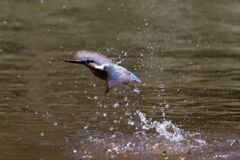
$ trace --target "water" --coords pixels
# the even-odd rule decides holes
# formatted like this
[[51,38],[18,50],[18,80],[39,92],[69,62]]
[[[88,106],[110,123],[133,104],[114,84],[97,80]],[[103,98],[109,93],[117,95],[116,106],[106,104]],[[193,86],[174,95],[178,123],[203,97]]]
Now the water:
[[[0,119],[0,159],[37,159],[41,160],[54,159],[178,159],[184,160],[203,159],[240,159],[240,112],[239,105],[240,85],[239,81],[240,71],[239,21],[240,5],[238,0],[186,1],[179,0],[143,1],[94,1],[60,0],[56,1],[40,0],[31,1],[1,0],[0,5]],[[112,90],[106,97],[104,94],[104,82],[92,76],[88,69],[78,65],[64,63],[63,59],[68,59],[75,50],[89,50],[98,51],[109,57],[114,61],[132,71],[142,80],[142,84],[121,85]]]

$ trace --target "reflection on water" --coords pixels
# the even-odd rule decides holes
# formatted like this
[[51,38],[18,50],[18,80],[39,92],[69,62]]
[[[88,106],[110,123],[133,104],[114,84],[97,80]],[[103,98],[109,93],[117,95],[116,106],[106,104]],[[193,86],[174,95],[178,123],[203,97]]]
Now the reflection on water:
[[[240,3],[234,0],[192,1],[173,0],[127,1],[80,1],[71,0],[45,1],[4,1],[0,2],[1,15],[0,20],[0,121],[0,159],[153,159],[240,159],[240,152],[240,123],[239,118],[240,72],[239,23]],[[134,72],[142,80],[142,84],[121,85],[112,90],[108,96],[104,96],[104,82],[95,78],[89,73],[88,69],[81,66],[67,64],[62,61],[69,58],[72,52],[83,49],[101,52],[123,66]]]

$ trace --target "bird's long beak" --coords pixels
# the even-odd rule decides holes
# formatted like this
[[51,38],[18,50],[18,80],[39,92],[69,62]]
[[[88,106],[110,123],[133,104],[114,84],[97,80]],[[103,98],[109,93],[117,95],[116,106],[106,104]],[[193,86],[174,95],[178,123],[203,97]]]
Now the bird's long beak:
[[71,60],[64,60],[65,62],[72,63],[84,64],[86,62],[82,60],[69,59]]

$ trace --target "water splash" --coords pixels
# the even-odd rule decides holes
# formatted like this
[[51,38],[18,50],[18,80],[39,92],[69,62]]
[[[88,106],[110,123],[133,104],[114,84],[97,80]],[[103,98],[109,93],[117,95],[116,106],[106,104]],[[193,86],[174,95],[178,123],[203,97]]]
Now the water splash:
[[140,119],[141,123],[142,129],[145,130],[155,129],[156,132],[165,138],[173,142],[178,142],[183,140],[184,138],[182,132],[183,132],[182,129],[179,128],[170,121],[166,121],[166,120],[161,123],[157,121],[152,121],[151,119],[147,119],[146,114],[141,112],[140,110],[136,110],[138,111],[136,112]]
[[139,88],[135,87],[133,91],[138,94],[140,94],[141,93]]

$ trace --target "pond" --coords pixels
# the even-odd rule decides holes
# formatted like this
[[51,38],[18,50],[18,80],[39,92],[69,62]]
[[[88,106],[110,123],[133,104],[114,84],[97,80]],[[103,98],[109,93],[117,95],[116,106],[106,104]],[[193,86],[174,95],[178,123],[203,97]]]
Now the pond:
[[[0,141],[0,159],[46,160],[51,159],[96,159],[100,160],[109,159],[129,159],[144,160],[171,159],[175,160],[216,159],[236,160],[240,158],[240,27],[239,15],[240,11],[240,2],[236,0],[193,1],[189,0],[137,0],[130,1],[124,0],[117,1],[57,0],[22,0],[1,0],[0,5]],[[67,63],[63,61],[70,58],[77,50],[88,50],[101,53],[120,65],[129,69],[141,79],[142,83],[132,83],[128,85],[119,85],[104,96],[104,81],[93,76],[87,68],[81,65]]]

